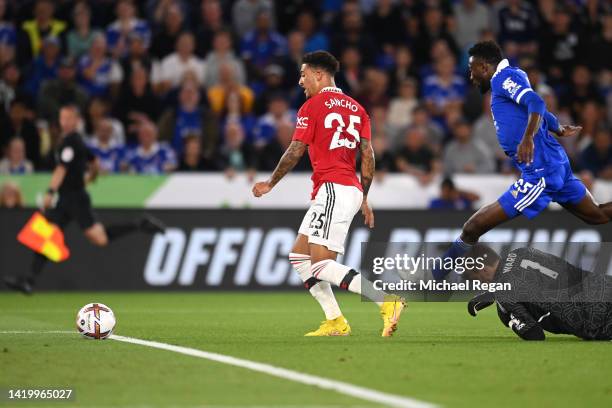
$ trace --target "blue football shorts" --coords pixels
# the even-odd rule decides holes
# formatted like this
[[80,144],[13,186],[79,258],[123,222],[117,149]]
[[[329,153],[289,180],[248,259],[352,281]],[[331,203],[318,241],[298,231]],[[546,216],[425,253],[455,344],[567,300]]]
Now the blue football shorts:
[[522,174],[520,179],[515,182],[498,200],[508,217],[513,218],[521,214],[531,219],[538,215],[541,211],[545,209],[551,201],[561,204],[577,204],[583,199],[586,193],[586,188],[580,179],[574,176],[569,162],[550,169],[542,169],[539,173],[536,168],[532,174]]

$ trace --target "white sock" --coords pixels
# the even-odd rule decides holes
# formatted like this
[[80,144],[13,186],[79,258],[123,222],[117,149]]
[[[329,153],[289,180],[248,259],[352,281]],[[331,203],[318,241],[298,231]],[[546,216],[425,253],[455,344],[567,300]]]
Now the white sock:
[[[349,267],[341,264],[333,260],[324,260],[312,265],[312,271],[314,277],[331,283],[346,290],[362,295],[366,297],[380,306],[382,306],[383,299],[386,294],[382,291],[374,289],[373,284]],[[349,281],[348,285],[344,282],[345,278]],[[364,285],[362,286],[362,280]]]
[[342,314],[334,294],[331,286],[328,282],[320,281],[309,289],[310,292],[320,305],[324,312],[327,320],[333,320],[341,316]]
[[[309,290],[311,294],[320,305],[324,312],[327,320],[332,320],[342,315],[341,311],[334,295],[330,283],[323,281],[319,281],[318,283],[310,285]],[[294,253],[290,253],[289,256],[290,261],[294,269],[305,284],[308,280],[312,278],[311,269],[311,263],[309,255]]]

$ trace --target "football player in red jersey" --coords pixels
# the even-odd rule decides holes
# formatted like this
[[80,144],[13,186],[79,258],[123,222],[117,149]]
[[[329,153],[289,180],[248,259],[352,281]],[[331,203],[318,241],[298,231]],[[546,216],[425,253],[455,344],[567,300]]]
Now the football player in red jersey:
[[[370,229],[374,227],[374,214],[368,204],[367,197],[374,175],[374,155],[370,141],[370,119],[362,106],[335,86],[334,77],[339,67],[337,59],[327,51],[316,51],[303,56],[299,84],[304,90],[307,100],[299,110],[293,139],[269,179],[254,185],[253,193],[257,198],[269,192],[295,165],[308,148],[313,171],[313,188],[311,205],[303,220],[289,259],[307,288],[323,309],[326,319],[319,328],[305,336],[324,336],[349,335],[351,330],[339,307],[332,291],[330,283],[352,292],[364,295],[379,305],[384,324],[382,336],[387,337],[395,331],[401,313],[405,306],[403,299],[374,289],[372,283],[361,277],[359,273],[349,267],[336,262],[337,254],[344,254],[344,242],[354,216],[360,208]],[[357,148],[361,153],[361,179],[356,176],[356,164]]]

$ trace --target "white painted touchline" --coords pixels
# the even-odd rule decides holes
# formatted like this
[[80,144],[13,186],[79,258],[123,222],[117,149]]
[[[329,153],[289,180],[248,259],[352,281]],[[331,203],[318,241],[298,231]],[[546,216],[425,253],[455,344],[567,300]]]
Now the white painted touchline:
[[[288,380],[329,390],[364,400],[399,408],[435,408],[436,405],[411,398],[387,393],[335,380],[308,374],[266,364],[201,350],[141,339],[115,335],[111,335],[109,339],[122,342],[140,345],[205,359],[238,367],[248,369]],[[79,334],[74,331],[27,331],[12,330],[8,331],[0,331],[0,334]]]
[[399,408],[432,408],[436,405],[411,398],[382,392],[343,382],[303,373],[262,363],[247,360],[225,355],[186,347],[122,336],[113,335],[108,338],[117,341],[140,345],[174,352],[252,370],[284,379],[333,391],[364,400]]

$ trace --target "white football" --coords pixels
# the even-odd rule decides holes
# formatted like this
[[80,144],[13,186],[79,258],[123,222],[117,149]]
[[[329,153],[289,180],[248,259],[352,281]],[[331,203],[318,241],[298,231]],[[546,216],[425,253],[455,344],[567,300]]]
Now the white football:
[[79,310],[76,320],[76,325],[79,332],[88,339],[104,339],[110,336],[116,324],[116,320],[113,311],[107,306],[101,303],[89,303]]

